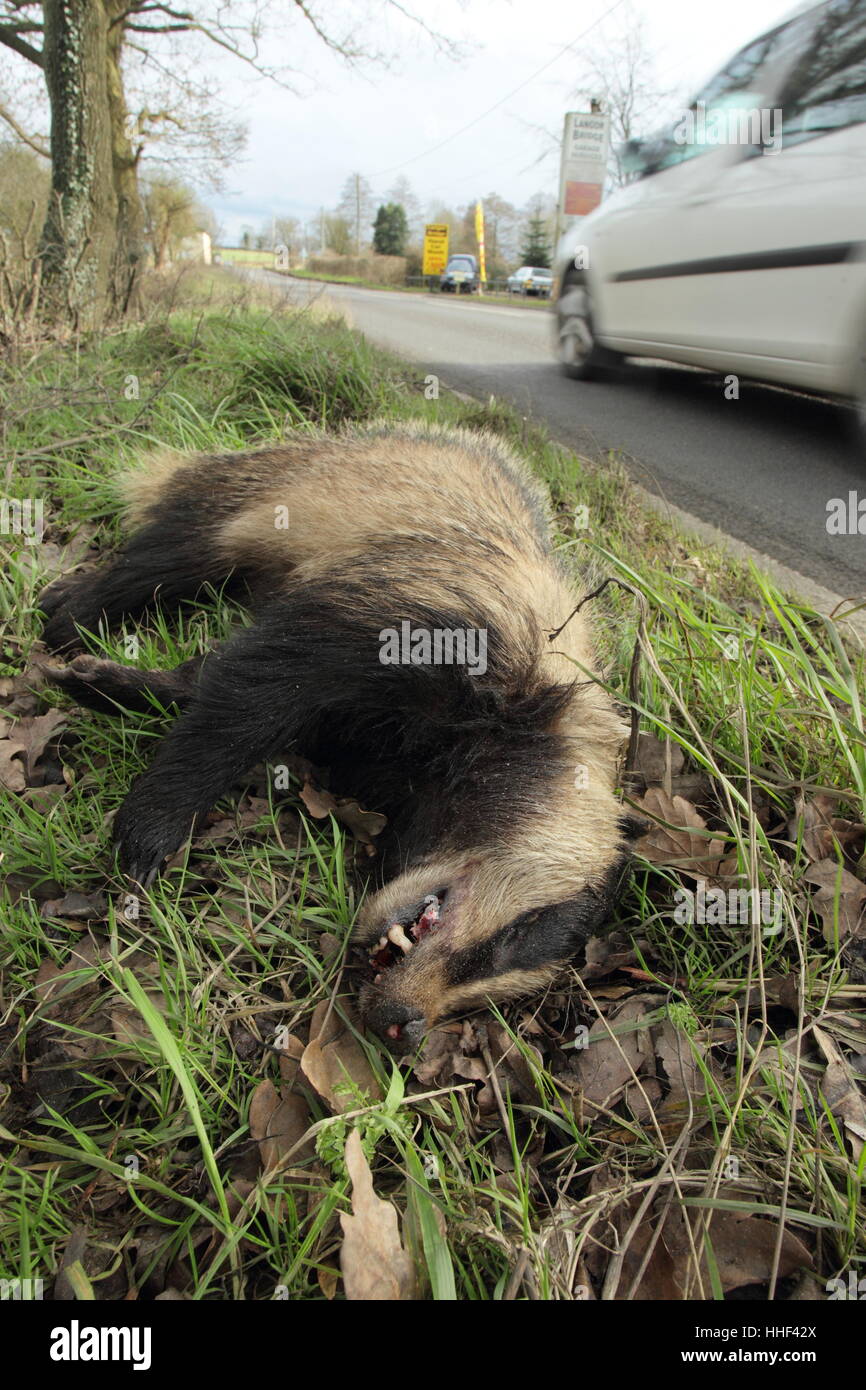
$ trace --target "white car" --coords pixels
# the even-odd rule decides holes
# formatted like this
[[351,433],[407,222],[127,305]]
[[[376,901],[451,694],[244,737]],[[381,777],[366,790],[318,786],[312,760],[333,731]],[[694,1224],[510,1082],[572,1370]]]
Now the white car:
[[553,276],[550,270],[538,267],[522,266],[507,279],[507,286],[509,293],[516,293],[524,295],[534,294],[540,297],[550,296],[553,284]]
[[572,227],[557,249],[555,303],[558,355],[566,375],[581,379],[624,356],[653,357],[866,401],[866,0],[826,0],[788,19],[741,50],[706,87],[674,126],[655,140],[629,142],[624,151],[637,177]]

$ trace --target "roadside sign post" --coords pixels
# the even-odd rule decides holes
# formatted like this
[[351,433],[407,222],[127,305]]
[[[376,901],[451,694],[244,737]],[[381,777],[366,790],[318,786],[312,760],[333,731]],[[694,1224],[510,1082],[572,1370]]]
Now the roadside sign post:
[[[448,260],[449,229],[447,224],[427,224],[425,228],[423,252],[422,274],[429,279],[440,276],[445,270]],[[431,281],[429,288],[434,289]]]
[[570,112],[565,115],[561,153],[559,197],[557,215],[557,232],[560,239],[574,222],[594,210],[602,200],[610,143],[610,118],[608,113],[595,112]]

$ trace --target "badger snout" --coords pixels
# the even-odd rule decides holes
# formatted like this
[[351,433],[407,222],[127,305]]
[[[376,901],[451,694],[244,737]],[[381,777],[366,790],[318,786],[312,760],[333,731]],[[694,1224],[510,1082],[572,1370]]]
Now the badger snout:
[[414,1050],[421,1044],[428,1029],[426,1017],[421,1010],[395,1000],[381,999],[376,1003],[365,990],[366,997],[361,999],[362,1014],[367,1027],[381,1038],[392,1052],[402,1053]]

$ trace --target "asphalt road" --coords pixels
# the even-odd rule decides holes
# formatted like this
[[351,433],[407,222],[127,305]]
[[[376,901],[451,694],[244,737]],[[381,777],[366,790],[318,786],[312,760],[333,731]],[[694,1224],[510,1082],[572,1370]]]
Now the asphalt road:
[[725,400],[722,377],[690,369],[643,363],[630,364],[604,381],[578,384],[561,376],[553,358],[550,314],[519,307],[485,305],[441,295],[404,294],[294,280],[262,270],[258,275],[280,285],[299,304],[322,292],[346,310],[350,322],[375,342],[402,354],[450,386],[484,398],[490,393],[510,399],[524,414],[545,421],[554,437],[595,460],[618,454],[636,481],[653,494],[839,596],[866,598],[866,535],[828,535],[828,501],[854,493],[866,499],[866,449],[856,440],[853,410],[840,403],[741,381],[739,401]]

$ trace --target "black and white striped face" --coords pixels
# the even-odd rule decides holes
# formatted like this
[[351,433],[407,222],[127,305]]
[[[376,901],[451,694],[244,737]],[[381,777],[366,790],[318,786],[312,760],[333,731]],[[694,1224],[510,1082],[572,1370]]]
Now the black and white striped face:
[[[621,844],[615,845],[607,870],[587,881],[577,870],[571,875],[576,890],[561,898],[555,885],[562,880],[562,861],[553,855],[549,864],[524,862],[526,873],[521,875],[521,859],[494,852],[474,860],[456,857],[408,871],[366,902],[356,932],[355,942],[366,953],[369,977],[361,992],[360,1005],[364,1022],[396,1052],[412,1050],[436,1022],[466,1014],[493,1000],[502,1001],[543,988],[609,916],[625,857]],[[549,894],[539,891],[546,877]]]

